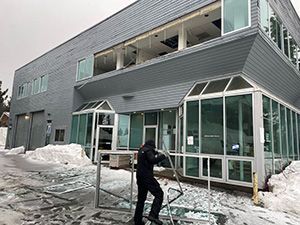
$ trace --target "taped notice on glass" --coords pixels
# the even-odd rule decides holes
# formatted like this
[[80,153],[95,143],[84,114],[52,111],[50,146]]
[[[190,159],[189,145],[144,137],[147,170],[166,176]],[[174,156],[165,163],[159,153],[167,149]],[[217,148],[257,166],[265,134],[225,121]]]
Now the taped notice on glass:
[[187,139],[187,144],[190,145],[194,145],[194,140],[193,136],[188,136]]

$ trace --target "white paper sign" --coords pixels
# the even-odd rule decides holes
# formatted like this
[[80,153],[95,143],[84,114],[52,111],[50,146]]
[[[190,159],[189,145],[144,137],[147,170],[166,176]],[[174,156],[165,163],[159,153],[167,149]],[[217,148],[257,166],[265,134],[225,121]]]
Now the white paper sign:
[[194,140],[193,136],[188,136],[187,140],[187,144],[190,145],[194,145]]

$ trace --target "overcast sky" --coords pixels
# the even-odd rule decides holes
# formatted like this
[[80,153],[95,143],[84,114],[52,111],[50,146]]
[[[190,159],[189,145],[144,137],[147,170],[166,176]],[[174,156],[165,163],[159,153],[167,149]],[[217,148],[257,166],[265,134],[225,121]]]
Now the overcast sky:
[[[0,0],[0,80],[3,81],[2,90],[8,87],[11,94],[14,71],[27,63],[86,29],[92,26],[135,1],[136,0]],[[300,15],[300,0],[292,0],[297,11]]]

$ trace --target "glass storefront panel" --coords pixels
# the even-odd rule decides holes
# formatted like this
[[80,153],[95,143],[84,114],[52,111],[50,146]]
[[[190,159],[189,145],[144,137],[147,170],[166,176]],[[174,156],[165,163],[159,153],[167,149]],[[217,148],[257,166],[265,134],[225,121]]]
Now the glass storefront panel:
[[287,131],[286,114],[286,108],[282,105],[280,105],[280,117],[281,135],[282,156],[283,160],[287,160],[288,156],[287,136]]
[[82,114],[81,116],[80,114],[79,121],[79,126],[78,137],[78,141],[77,143],[82,145],[85,146],[86,135],[87,123],[87,114]]
[[195,177],[199,177],[199,158],[190,157],[186,157],[186,175],[189,176]]
[[145,125],[157,125],[157,113],[155,112],[153,113],[145,113]]
[[183,121],[184,121],[182,116],[179,120],[179,136],[178,141],[179,139],[178,148],[180,153],[183,153],[183,149],[184,145],[183,147],[184,144],[183,140],[184,130]]
[[119,115],[118,133],[118,137],[117,146],[120,148],[127,148],[128,146],[128,139],[129,131],[128,129],[130,116],[128,115]]
[[199,101],[189,101],[191,102],[187,102],[187,111],[186,116],[187,114],[186,123],[186,137],[187,141],[186,146],[186,152],[194,153],[198,153],[199,151]]
[[72,118],[72,123],[71,134],[70,143],[77,143],[78,129],[79,116],[78,115],[74,115]]
[[86,139],[86,144],[84,144],[88,147],[92,146],[91,145],[92,132],[93,118],[93,114],[91,113],[89,114],[88,115],[87,120],[87,124]]
[[226,97],[226,131],[227,139],[226,137],[227,143],[226,142],[227,150],[227,155],[232,155],[247,156],[254,157],[253,136],[253,124],[252,101],[252,95],[242,95],[240,96]]
[[287,120],[288,136],[288,155],[290,160],[293,160],[294,150],[293,133],[292,135],[293,131],[292,121],[291,114],[291,110],[289,109],[287,109]]
[[249,1],[247,0],[224,0],[223,9],[224,30],[223,33],[226,33],[237,30],[241,28],[249,26]]
[[274,158],[281,158],[281,150],[280,135],[279,118],[279,106],[277,102],[273,100],[272,101],[272,115],[273,131],[274,149]]
[[130,130],[130,143],[129,145],[131,149],[138,149],[143,143],[143,115],[141,114],[133,114],[131,115]]
[[293,130],[294,150],[294,158],[296,161],[298,154],[298,147],[297,138],[298,140],[297,131],[297,122],[296,122],[297,120],[296,115],[298,115],[294,112],[292,112],[292,118]]
[[252,183],[252,171],[251,162],[247,161],[228,160],[228,178],[231,180],[246,182]]
[[201,151],[203,153],[224,155],[224,151],[223,147],[224,145],[223,136],[223,98],[212,99],[202,100],[201,103]]
[[[210,176],[213,177],[218,178],[222,178],[222,161],[221,159],[217,159],[211,158],[210,161]],[[207,158],[203,158],[202,160],[203,164],[202,163],[203,172],[203,176],[208,176],[208,160]]]
[[263,96],[263,114],[264,132],[265,140],[264,147],[265,167],[265,171],[267,176],[270,175],[274,173],[273,168],[273,160],[272,141],[273,136],[272,132],[271,113],[271,102],[269,98],[265,96]]
[[176,111],[174,110],[170,110],[172,111],[168,111],[160,112],[159,133],[159,149],[175,150],[176,132]]

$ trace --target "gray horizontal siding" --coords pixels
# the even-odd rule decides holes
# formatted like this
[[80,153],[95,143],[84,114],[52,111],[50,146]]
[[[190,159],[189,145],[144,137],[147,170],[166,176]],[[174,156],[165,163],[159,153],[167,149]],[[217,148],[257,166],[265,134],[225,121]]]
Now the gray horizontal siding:
[[173,54],[173,56],[167,56],[168,59],[164,58],[155,60],[147,64],[137,66],[133,69],[128,69],[121,71],[115,71],[110,75],[96,77],[89,81],[83,82],[77,87],[84,99],[92,99],[98,96],[104,97],[149,89],[182,83],[212,77],[221,76],[225,74],[234,73],[242,70],[255,38],[255,34],[244,38],[234,39],[227,43],[223,38],[219,40],[211,42],[210,46],[198,46]]
[[117,113],[122,113],[138,111],[158,110],[163,109],[174,108],[178,107],[180,102],[188,92],[192,86],[193,86],[194,82],[187,82],[179,84],[168,86],[161,88],[156,88],[127,94],[133,97],[131,98],[123,98],[122,95],[112,96],[107,98],[112,105],[114,109]]
[[243,70],[250,78],[269,91],[279,98],[284,100],[291,104],[295,104],[295,102],[299,99],[300,95],[300,80],[299,73],[294,67],[277,48],[272,42],[269,38],[263,36],[265,35],[263,34],[257,36],[249,55]]

